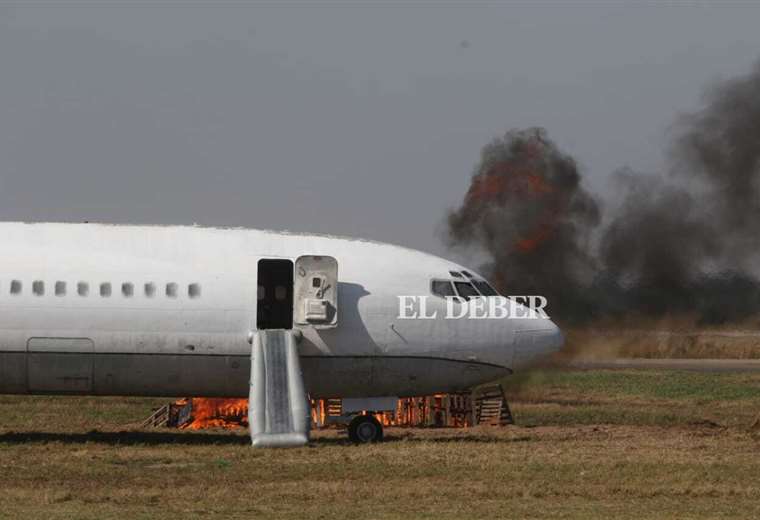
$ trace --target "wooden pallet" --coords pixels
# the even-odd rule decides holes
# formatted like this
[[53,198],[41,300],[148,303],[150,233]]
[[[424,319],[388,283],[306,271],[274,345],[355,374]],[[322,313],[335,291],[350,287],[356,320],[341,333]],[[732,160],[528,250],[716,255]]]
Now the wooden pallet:
[[475,425],[482,425],[505,426],[505,425],[514,424],[514,419],[503,391],[501,385],[494,385],[488,387],[482,388],[475,392],[474,403],[475,401]]
[[144,428],[151,427],[159,427],[166,426],[169,420],[170,413],[170,409],[171,405],[167,404],[155,410],[140,426]]
[[141,427],[146,428],[171,427],[180,427],[189,422],[192,418],[192,399],[186,399],[185,402],[177,402],[169,403],[156,409],[148,418],[141,423]]
[[[378,414],[376,416],[385,426],[420,427],[466,427],[476,425],[487,425],[502,426],[515,423],[501,385],[491,385],[466,393],[440,394],[423,397],[409,397],[399,399],[397,409],[394,413]],[[180,427],[192,420],[192,399],[187,398],[158,408],[142,423],[142,427]],[[342,400],[338,399],[312,400],[312,418],[317,429],[334,423],[329,419],[342,417]]]
[[327,399],[325,404],[326,414],[329,416],[338,416],[342,414],[342,399]]

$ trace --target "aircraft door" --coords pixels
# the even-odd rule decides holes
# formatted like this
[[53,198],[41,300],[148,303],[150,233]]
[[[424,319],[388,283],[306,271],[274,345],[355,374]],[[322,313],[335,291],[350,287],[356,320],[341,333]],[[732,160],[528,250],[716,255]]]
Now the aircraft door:
[[338,265],[335,258],[327,256],[306,255],[298,258],[295,265],[294,302],[293,312],[294,316],[294,322],[298,325],[311,326],[315,328],[332,328],[337,326],[338,314]]
[[258,264],[257,311],[257,329],[261,330],[268,329],[292,329],[293,321],[293,261],[285,259],[261,259]]

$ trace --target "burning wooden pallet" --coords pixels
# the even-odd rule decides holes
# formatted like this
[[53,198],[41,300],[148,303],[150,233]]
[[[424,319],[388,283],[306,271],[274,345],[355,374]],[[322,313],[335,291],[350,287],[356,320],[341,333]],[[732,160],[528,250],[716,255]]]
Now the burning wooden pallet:
[[[438,394],[431,396],[399,398],[395,410],[375,413],[375,417],[385,426],[410,427],[438,427],[461,428],[476,425],[485,425],[504,426],[515,422],[501,385],[493,385],[482,387],[473,392],[464,393]],[[340,399],[313,401],[313,422],[318,427],[326,427],[332,423],[331,418],[344,416]]]
[[248,408],[248,399],[207,398],[185,398],[165,405],[157,409],[142,423],[142,427],[170,427],[184,429],[203,429],[215,427],[229,429],[248,426],[247,414]]
[[[437,427],[460,428],[476,425],[504,426],[515,422],[500,384],[480,388],[470,393],[438,394],[431,396],[399,398],[395,410],[381,412],[374,414],[384,426],[411,427]],[[143,423],[143,427],[172,427],[186,429],[225,428],[244,428],[248,426],[248,399],[200,398],[189,398],[179,400],[156,409]],[[312,421],[316,428],[323,428],[340,421],[330,420],[343,416],[342,399],[312,400]]]

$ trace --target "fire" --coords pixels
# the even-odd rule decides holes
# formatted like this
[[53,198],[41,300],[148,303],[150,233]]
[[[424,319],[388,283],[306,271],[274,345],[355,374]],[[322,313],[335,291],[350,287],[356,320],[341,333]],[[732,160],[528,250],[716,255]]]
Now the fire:
[[476,201],[504,200],[514,197],[531,197],[535,198],[552,193],[554,190],[550,183],[541,175],[524,169],[509,162],[503,162],[496,165],[485,173],[474,178],[467,194],[468,199]]
[[[493,420],[493,411],[507,407],[502,388],[498,386],[479,389],[477,395],[472,393],[438,394],[421,397],[406,397],[398,399],[395,410],[375,414],[376,419],[385,426],[408,427],[449,427],[462,428]],[[187,398],[178,400],[154,411],[145,424],[155,426],[163,425],[194,430],[213,428],[223,428],[227,429],[244,428],[248,426],[248,399],[212,398]],[[312,420],[314,428],[321,428],[338,426],[345,427],[352,416],[343,416],[342,399],[310,399]],[[161,410],[168,411],[168,416],[160,414]],[[494,403],[494,398],[498,398],[498,402]]]
[[395,412],[387,411],[374,414],[375,418],[384,426],[409,427],[418,427],[429,426],[462,428],[472,424],[470,416],[472,411],[470,397],[460,394],[437,394],[426,397],[413,397],[399,398]]
[[528,159],[500,161],[484,173],[474,177],[467,195],[467,200],[477,203],[489,203],[496,200],[501,204],[508,204],[528,200],[533,200],[544,206],[543,214],[539,218],[537,228],[532,231],[529,236],[518,238],[511,246],[522,253],[528,253],[533,251],[550,238],[553,232],[556,217],[551,198],[556,191],[552,185],[540,171],[534,171],[529,163],[534,153],[528,153]]
[[530,237],[519,239],[514,246],[522,253],[528,253],[533,251],[548,239],[551,237],[553,229],[551,222],[544,222]]
[[[190,398],[192,409],[192,421],[182,426],[183,429],[196,430],[210,428],[217,428],[234,429],[248,426],[248,399],[240,398]],[[175,404],[186,405],[189,401],[185,399],[175,402]]]

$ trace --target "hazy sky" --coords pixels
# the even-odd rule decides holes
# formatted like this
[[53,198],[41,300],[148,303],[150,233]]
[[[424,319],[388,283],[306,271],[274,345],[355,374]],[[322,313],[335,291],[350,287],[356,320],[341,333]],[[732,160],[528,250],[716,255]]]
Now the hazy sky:
[[331,1],[314,6],[303,1],[286,7],[239,2],[176,4],[165,0],[154,4],[117,1],[98,8],[84,1],[10,3],[0,0],[0,219],[205,224],[327,232],[377,239],[446,254],[437,232],[447,209],[460,202],[483,144],[513,127],[543,126],[564,149],[579,159],[591,190],[603,191],[608,174],[624,164],[648,172],[663,168],[665,137],[676,115],[698,108],[703,88],[717,80],[746,72],[760,56],[760,8],[735,4],[727,8],[585,4],[495,5],[432,7],[418,0],[412,7],[374,2],[357,8]]

